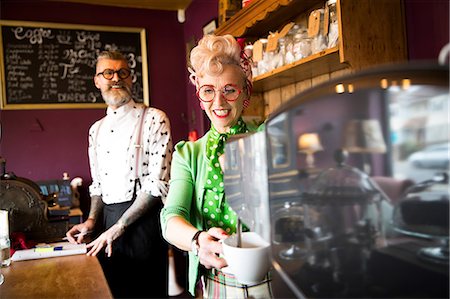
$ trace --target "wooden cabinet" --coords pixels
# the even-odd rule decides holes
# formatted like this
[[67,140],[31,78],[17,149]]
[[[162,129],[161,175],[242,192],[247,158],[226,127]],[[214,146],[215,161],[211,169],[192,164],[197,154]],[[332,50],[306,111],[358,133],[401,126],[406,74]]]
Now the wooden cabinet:
[[[254,78],[254,92],[264,92],[318,76],[349,68],[353,71],[369,67],[373,65],[407,61],[406,41],[403,0],[337,0],[337,9],[339,32],[339,42],[337,46],[325,50],[258,76]],[[250,41],[267,36],[269,32],[279,30],[287,23],[301,15],[306,16],[313,10],[325,6],[325,0],[253,0],[250,4],[241,10],[229,20],[220,26],[215,33],[219,35],[230,34],[236,37],[244,37]]]

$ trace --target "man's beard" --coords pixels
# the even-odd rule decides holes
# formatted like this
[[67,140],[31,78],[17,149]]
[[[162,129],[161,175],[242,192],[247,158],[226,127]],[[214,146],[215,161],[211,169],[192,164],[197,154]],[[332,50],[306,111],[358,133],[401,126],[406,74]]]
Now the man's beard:
[[[112,106],[119,107],[127,103],[132,99],[132,95],[130,87],[124,84],[120,84],[122,88],[123,89],[113,89],[109,86],[101,91],[102,96],[105,102],[108,106]],[[117,85],[119,84],[114,84]]]

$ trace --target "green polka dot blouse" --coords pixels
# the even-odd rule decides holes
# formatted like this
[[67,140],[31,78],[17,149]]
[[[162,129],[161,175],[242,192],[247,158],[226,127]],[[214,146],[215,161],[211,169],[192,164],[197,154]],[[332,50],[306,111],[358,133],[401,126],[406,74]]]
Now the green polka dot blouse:
[[223,172],[219,163],[218,157],[224,153],[224,147],[228,136],[248,132],[247,128],[242,119],[239,119],[236,125],[231,128],[229,133],[223,134],[219,133],[212,125],[206,146],[206,154],[209,161],[207,178],[205,188],[205,192],[202,210],[204,216],[206,228],[208,229],[212,227],[220,227],[230,234],[235,233],[236,229],[237,215],[228,204],[225,199],[223,177]]

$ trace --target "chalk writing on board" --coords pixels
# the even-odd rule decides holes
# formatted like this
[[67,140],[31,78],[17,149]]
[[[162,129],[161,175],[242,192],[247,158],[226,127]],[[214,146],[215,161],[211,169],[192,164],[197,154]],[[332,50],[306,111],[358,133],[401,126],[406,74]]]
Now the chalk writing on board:
[[35,104],[39,105],[46,104],[46,108],[52,108],[50,104],[88,104],[104,104],[101,95],[94,85],[93,80],[96,58],[102,50],[119,50],[127,57],[133,83],[133,96],[136,101],[143,102],[147,95],[144,73],[146,66],[145,35],[140,34],[144,29],[132,28],[128,31],[117,31],[117,28],[90,26],[85,29],[75,29],[65,24],[34,23],[22,25],[17,21],[0,21],[2,38],[4,74],[5,83],[2,104],[17,106]]

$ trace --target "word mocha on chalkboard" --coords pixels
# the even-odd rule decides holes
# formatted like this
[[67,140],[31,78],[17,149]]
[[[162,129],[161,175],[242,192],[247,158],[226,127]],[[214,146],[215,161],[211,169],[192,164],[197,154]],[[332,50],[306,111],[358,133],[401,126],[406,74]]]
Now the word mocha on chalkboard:
[[62,24],[36,23],[13,21],[0,21],[1,31],[3,73],[2,107],[6,109],[63,108],[86,108],[105,107],[100,93],[96,88],[93,82],[95,71],[96,56],[103,50],[117,50],[125,54],[128,60],[133,82],[133,98],[139,102],[148,102],[145,30],[138,28],[119,28],[120,31],[116,28],[83,25],[80,29],[74,25]]

